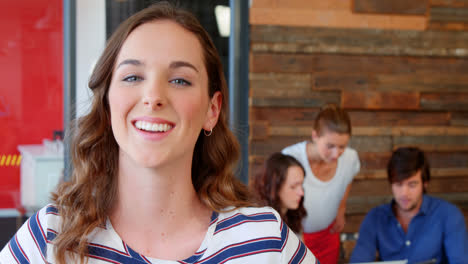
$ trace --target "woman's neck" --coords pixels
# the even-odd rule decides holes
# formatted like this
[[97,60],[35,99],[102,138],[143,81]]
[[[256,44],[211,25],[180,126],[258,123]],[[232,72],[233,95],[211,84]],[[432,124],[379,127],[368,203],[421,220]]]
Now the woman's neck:
[[306,147],[306,151],[308,159],[313,163],[325,163],[321,157],[317,150],[317,148],[314,142],[311,141],[307,143]]
[[285,217],[288,210],[287,208],[283,207],[282,208],[281,206],[280,210],[279,214],[280,213],[282,217]]
[[[144,168],[121,162],[119,166],[118,176],[118,191],[115,205],[110,215],[112,225],[121,238],[135,250],[147,256],[165,259],[183,259],[192,255],[201,244],[210,222],[211,210],[200,201],[191,181],[191,164],[178,164],[178,166],[167,166],[159,168]],[[192,242],[187,238],[193,237]]]
[[163,220],[170,215],[172,220],[176,220],[174,217],[190,213],[194,209],[198,210],[202,207],[199,199],[191,181],[191,165],[189,162],[181,163],[158,167],[159,168],[145,168],[139,166],[128,159],[121,159],[118,172],[118,192],[115,211],[119,211],[119,208],[124,211],[126,217],[133,217],[145,221],[145,219],[154,219]]

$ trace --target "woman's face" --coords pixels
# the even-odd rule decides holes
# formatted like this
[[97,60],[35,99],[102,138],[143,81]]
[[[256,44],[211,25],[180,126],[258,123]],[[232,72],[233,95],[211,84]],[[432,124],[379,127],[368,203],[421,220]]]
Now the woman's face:
[[287,174],[284,182],[280,189],[279,193],[279,197],[281,201],[282,206],[284,209],[293,210],[297,209],[301,200],[304,195],[303,185],[304,177],[304,173],[301,167],[297,166],[290,166],[287,171]]
[[347,146],[350,138],[349,134],[339,133],[334,132],[325,130],[320,137],[315,131],[315,129],[312,133],[312,139],[316,146],[321,159],[327,163],[336,162],[342,154]]
[[203,58],[202,48],[196,36],[174,22],[167,20],[158,20],[141,25],[132,32],[125,41],[118,55],[114,68],[108,95],[111,117],[111,125],[114,136],[120,148],[120,163],[123,159],[144,167],[159,167],[170,161],[183,161],[190,166],[195,143],[202,129],[209,130],[213,128],[217,121],[222,101],[220,92],[216,92],[211,99],[208,94],[208,78]]

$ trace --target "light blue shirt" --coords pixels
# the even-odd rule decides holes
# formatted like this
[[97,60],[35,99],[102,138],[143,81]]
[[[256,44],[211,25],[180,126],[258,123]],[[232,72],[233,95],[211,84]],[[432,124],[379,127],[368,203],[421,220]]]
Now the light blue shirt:
[[382,205],[371,210],[366,216],[361,225],[358,240],[352,254],[350,263],[375,261],[376,252],[379,252],[380,260],[384,261],[397,260],[408,260],[408,264],[413,264],[426,261],[434,260],[434,263],[468,264],[468,236],[464,216],[456,206],[440,199],[424,195],[422,204],[419,213],[411,220],[406,234],[400,225],[395,216],[392,209],[393,201],[389,204]]

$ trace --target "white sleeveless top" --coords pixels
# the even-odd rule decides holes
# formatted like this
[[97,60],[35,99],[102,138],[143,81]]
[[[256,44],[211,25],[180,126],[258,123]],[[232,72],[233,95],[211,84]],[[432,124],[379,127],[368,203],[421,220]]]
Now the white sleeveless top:
[[307,140],[299,143],[283,148],[282,153],[290,155],[294,157],[301,163],[305,170],[304,189],[304,206],[307,211],[307,215],[303,221],[304,233],[310,233],[317,232],[325,229],[333,222],[336,217],[339,206],[347,187],[352,181],[354,177],[360,170],[360,163],[357,152],[353,149],[347,147],[341,156],[339,157],[335,175],[331,180],[325,182],[318,179],[313,173],[306,153]]

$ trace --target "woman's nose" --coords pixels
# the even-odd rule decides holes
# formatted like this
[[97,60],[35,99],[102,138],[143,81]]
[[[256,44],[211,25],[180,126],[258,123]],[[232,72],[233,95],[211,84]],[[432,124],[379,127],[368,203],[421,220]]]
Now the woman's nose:
[[147,83],[147,87],[145,87],[143,97],[143,102],[144,106],[149,108],[152,110],[156,110],[161,108],[165,106],[166,102],[166,96],[165,91],[164,84],[163,84],[155,82],[151,83]]
[[338,151],[335,147],[332,151],[332,158],[337,159],[339,156],[340,155],[339,150]]
[[301,186],[301,189],[300,187],[298,193],[302,198],[304,195],[304,190]]
[[161,100],[157,98],[145,97],[144,100],[144,105],[152,110],[155,110],[159,108],[162,108],[164,104],[163,104],[162,100]]

